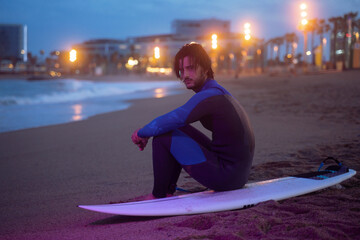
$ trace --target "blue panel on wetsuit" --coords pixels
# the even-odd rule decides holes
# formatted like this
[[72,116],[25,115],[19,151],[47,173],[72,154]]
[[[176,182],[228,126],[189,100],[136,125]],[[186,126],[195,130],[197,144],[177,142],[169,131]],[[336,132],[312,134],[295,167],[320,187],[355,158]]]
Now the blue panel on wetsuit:
[[213,96],[227,94],[231,94],[222,87],[214,80],[208,79],[200,92],[196,93],[189,101],[182,106],[174,110],[155,119],[138,131],[138,136],[142,137],[146,137],[157,136],[186,125],[187,118],[191,112],[199,103],[208,98]]
[[172,154],[181,165],[192,165],[201,163],[206,161],[206,159],[201,148],[196,141],[195,141],[187,135],[181,131],[180,130],[177,130],[173,131],[172,136],[171,148],[170,150]]

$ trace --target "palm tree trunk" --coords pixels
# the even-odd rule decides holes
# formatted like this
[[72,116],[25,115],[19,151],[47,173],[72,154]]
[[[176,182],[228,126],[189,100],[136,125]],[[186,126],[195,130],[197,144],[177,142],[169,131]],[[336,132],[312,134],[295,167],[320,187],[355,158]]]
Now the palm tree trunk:
[[333,59],[333,65],[336,66],[336,53],[337,37],[337,23],[335,20],[334,25],[334,27],[332,35],[333,39],[332,37],[333,40],[331,44],[332,52],[332,57],[333,55],[332,61]]
[[324,50],[323,37],[323,33],[320,34],[320,38],[321,52],[321,67],[322,67],[324,60],[323,58],[324,54],[323,55]]
[[347,39],[346,35],[347,31],[347,15],[345,15],[343,19],[342,27],[341,31],[343,32],[343,42],[342,46],[344,53],[343,51],[342,58],[342,63],[344,68],[346,69],[346,57],[348,53],[346,45]]
[[286,46],[285,61],[286,65],[288,65],[288,56],[287,58],[288,54],[289,48],[289,43],[290,42],[286,41]]
[[311,60],[312,65],[315,65],[314,59],[315,61],[314,50],[314,44],[315,30],[312,31],[311,47],[311,51],[312,61]]

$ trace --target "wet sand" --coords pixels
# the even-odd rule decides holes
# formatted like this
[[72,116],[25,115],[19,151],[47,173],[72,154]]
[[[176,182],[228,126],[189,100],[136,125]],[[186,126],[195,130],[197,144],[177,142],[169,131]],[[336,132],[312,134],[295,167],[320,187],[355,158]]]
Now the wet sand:
[[[359,174],[339,186],[310,194],[278,202],[269,201],[248,209],[198,215],[156,218],[114,216],[86,211],[75,207],[80,204],[97,204],[115,201],[124,201],[150,192],[152,187],[151,145],[142,153],[130,141],[131,133],[154,118],[183,104],[193,93],[189,93],[158,99],[135,100],[130,109],[96,116],[84,121],[4,133],[0,133],[0,239],[7,239],[358,239],[360,232],[360,179]],[[248,113],[255,132],[256,148],[252,171],[249,181],[256,181],[280,177],[315,170],[323,159],[328,156],[336,157],[351,168],[360,172],[360,70],[340,73],[327,73],[292,76],[287,75],[271,77],[266,76],[216,79],[240,101]],[[185,188],[196,188],[200,186],[183,173],[179,185]]]

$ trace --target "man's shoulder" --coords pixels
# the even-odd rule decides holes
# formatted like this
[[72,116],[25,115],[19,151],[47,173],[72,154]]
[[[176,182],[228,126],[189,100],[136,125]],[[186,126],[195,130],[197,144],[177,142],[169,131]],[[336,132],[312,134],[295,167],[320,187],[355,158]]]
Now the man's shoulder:
[[208,84],[207,88],[206,88],[202,90],[208,94],[213,94],[224,95],[226,94],[231,95],[228,91],[214,80],[209,84]]
[[202,90],[196,93],[191,97],[187,103],[187,105],[189,104],[192,106],[199,104],[201,102],[206,99],[210,98],[214,96],[223,95],[223,93],[220,89],[212,87],[210,88],[202,89]]
[[214,86],[204,89],[201,91],[195,94],[194,97],[195,95],[200,96],[207,96],[211,97],[210,96],[218,95],[222,95],[226,92],[222,91],[226,89],[222,88],[219,84],[219,88],[218,86]]

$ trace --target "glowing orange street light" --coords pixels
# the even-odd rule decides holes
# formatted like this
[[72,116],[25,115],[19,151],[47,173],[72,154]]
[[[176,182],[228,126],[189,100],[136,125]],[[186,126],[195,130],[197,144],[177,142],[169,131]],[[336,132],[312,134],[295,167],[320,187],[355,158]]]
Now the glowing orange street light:
[[251,31],[250,30],[250,25],[251,27],[250,23],[245,23],[244,26],[245,40],[250,40],[251,38],[251,34],[250,36]]
[[75,62],[77,59],[77,51],[74,49],[73,48],[70,52],[69,58],[70,62]]
[[304,61],[306,64],[306,56],[310,56],[307,53],[307,27],[308,21],[306,17],[308,16],[307,11],[307,4],[303,3],[299,5],[301,6],[300,7],[301,13],[300,12],[301,19],[300,23],[301,23],[300,29],[303,30],[304,34],[304,47],[303,51]]
[[154,55],[155,59],[160,59],[160,48],[159,47],[155,47],[154,50]]
[[212,34],[211,39],[212,37],[212,49],[217,49],[218,45],[217,44],[217,34]]
[[302,26],[300,27],[303,29],[307,28],[305,27],[307,26],[304,26],[308,24],[307,15],[308,17],[307,9],[307,5],[306,3],[302,3],[301,5],[300,3],[300,8],[301,12],[300,14],[301,18],[301,22],[300,20]]
[[305,29],[307,24],[308,24],[308,22],[307,18],[308,14],[306,10],[307,10],[307,4],[303,3],[300,6],[301,11],[300,15],[301,17],[301,21],[300,21],[302,26],[300,27],[303,29]]

